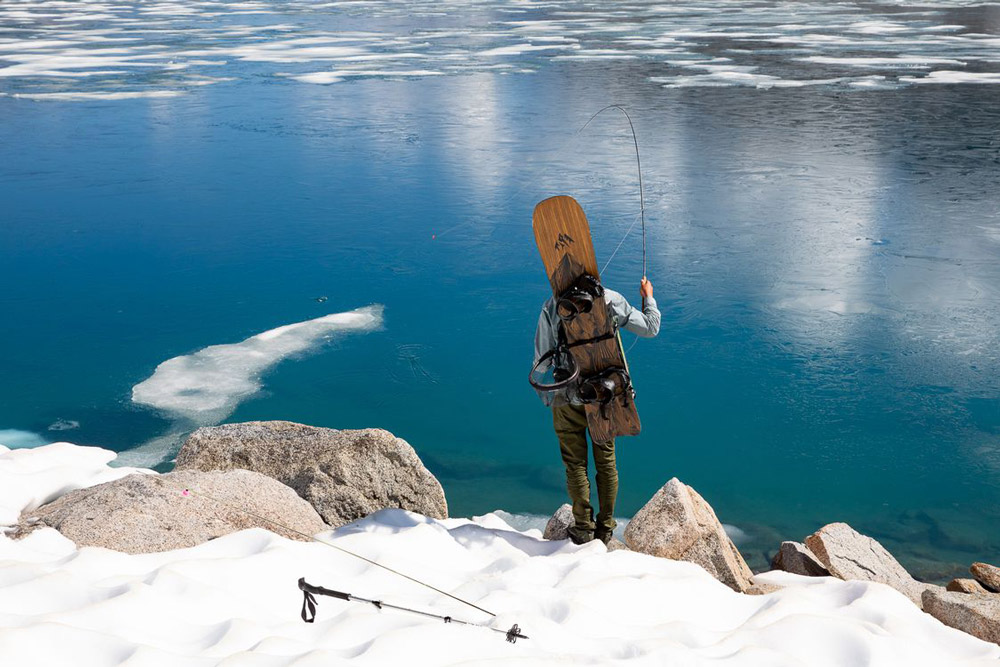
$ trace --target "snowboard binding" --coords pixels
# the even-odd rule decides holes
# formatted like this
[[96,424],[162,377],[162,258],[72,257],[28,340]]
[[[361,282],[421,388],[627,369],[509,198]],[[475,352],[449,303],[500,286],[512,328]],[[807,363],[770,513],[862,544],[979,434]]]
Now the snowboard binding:
[[557,315],[565,322],[571,321],[580,315],[591,312],[594,300],[604,295],[604,289],[598,278],[587,274],[582,274],[573,284],[557,298]]
[[595,403],[600,406],[602,417],[606,416],[606,410],[608,405],[618,397],[622,401],[622,405],[627,407],[630,401],[635,395],[630,376],[626,369],[621,367],[610,367],[599,373],[585,378],[581,380],[577,389],[577,395],[584,404]]

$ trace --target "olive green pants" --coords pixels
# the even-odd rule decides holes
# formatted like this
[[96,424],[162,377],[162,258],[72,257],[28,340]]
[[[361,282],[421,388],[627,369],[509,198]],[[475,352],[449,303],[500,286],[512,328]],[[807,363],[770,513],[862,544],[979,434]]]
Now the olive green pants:
[[584,406],[570,404],[553,406],[553,422],[555,431],[560,443],[561,454],[566,470],[566,482],[575,521],[575,532],[577,536],[609,536],[616,525],[613,515],[618,486],[614,439],[602,442],[593,442],[593,449],[599,510],[595,522],[590,497],[590,483],[588,472],[587,420]]

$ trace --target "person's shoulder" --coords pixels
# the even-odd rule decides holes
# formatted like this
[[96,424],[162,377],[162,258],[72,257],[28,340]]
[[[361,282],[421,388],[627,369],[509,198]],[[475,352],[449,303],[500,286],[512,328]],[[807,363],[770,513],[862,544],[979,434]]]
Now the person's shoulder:
[[617,306],[624,307],[629,305],[627,299],[621,293],[606,287],[604,291],[605,295],[605,301],[610,304]]
[[541,312],[550,316],[550,320],[552,315],[556,310],[556,300],[554,296],[549,296],[543,303],[541,308]]
[[606,287],[604,288],[606,299],[624,300],[626,298],[622,294],[612,289]]

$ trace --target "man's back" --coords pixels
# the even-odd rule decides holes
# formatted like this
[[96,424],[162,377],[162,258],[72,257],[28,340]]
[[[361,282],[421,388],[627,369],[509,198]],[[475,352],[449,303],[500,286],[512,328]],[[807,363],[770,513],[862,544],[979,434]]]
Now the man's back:
[[[631,332],[641,337],[653,337],[658,334],[661,320],[661,314],[652,295],[650,285],[650,293],[644,299],[644,310],[640,311],[632,306],[622,294],[608,288],[604,288],[604,297],[609,315],[618,327]],[[557,312],[557,300],[551,296],[543,305],[537,325],[535,337],[534,360],[536,364],[543,355],[558,346],[561,321]],[[576,387],[572,385],[561,390],[549,391],[538,391],[540,397],[546,406],[561,403],[580,403],[575,391]]]

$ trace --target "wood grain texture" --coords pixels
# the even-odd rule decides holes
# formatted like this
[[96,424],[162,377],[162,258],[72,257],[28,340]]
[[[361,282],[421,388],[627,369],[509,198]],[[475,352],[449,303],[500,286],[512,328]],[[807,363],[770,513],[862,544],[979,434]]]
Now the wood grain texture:
[[[600,278],[591,237],[589,224],[581,207],[571,196],[557,196],[542,201],[535,208],[533,216],[533,230],[554,295],[558,296],[570,286],[584,273]],[[617,398],[606,407],[607,418],[602,417],[599,405],[590,404],[586,406],[588,425],[593,440],[602,441],[621,435],[637,435],[641,427],[634,401],[630,399],[625,406]],[[571,348],[571,353],[580,365],[581,375],[586,376],[611,367],[627,367],[619,336],[611,339]],[[613,327],[604,297],[595,299],[591,312],[577,317],[564,325],[568,342],[597,337],[611,331]]]

